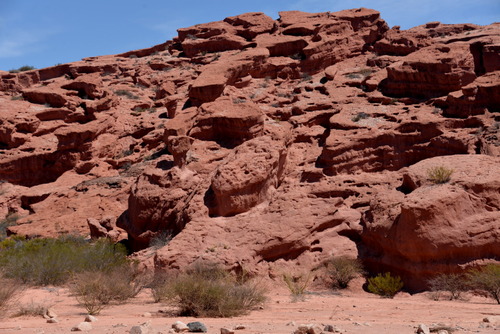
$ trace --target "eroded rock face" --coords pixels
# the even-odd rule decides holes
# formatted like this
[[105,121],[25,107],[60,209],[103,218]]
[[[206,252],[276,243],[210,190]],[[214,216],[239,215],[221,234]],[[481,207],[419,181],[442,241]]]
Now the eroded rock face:
[[283,142],[274,142],[270,137],[262,137],[247,142],[239,146],[229,158],[215,171],[206,201],[210,203],[210,214],[214,216],[230,216],[244,212],[267,200],[271,199],[272,192],[281,184],[286,157],[286,147]]
[[[364,243],[364,256],[368,263],[379,270],[388,269],[401,273],[406,285],[414,289],[426,288],[428,278],[437,272],[456,272],[479,259],[497,259],[500,255],[500,243],[498,225],[500,217],[500,198],[498,174],[500,165],[498,157],[479,155],[455,155],[428,159],[411,166],[404,174],[402,189],[407,195],[394,193],[388,196],[378,195],[370,202],[370,208],[363,217],[364,230],[362,236]],[[449,183],[438,185],[434,184],[428,180],[428,170],[436,167],[443,167],[454,170]]]
[[[390,29],[377,11],[362,8],[328,13],[281,12],[277,21],[262,13],[249,13],[177,30],[180,36],[156,46],[117,55],[87,58],[78,62],[20,73],[0,73],[0,216],[16,222],[7,232],[37,237],[73,233],[107,237],[117,241],[127,237],[133,252],[150,246],[153,239],[172,235],[172,241],[143,263],[159,269],[182,269],[197,259],[220,262],[230,270],[277,277],[284,271],[307,271],[334,255],[360,256],[372,272],[392,270],[403,276],[409,289],[423,289],[425,280],[435,274],[454,271],[480,261],[498,259],[498,196],[499,118],[500,24],[482,26],[433,22],[404,31],[396,27]],[[425,174],[426,168],[444,163],[455,169],[451,182],[440,186],[428,185]]]

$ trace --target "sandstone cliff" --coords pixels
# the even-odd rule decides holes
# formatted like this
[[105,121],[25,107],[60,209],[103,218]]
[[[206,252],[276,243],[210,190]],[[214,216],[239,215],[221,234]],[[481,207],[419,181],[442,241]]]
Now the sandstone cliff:
[[[332,255],[360,256],[372,272],[390,270],[402,276],[409,289],[420,290],[431,275],[454,271],[482,261],[500,260],[500,25],[442,24],[436,21],[404,31],[396,27],[390,29],[377,11],[362,8],[332,13],[281,12],[277,21],[261,13],[250,13],[178,30],[178,37],[157,46],[118,55],[87,58],[82,61],[28,72],[0,73],[0,216],[18,215],[17,224],[9,227],[8,232],[32,237],[74,233],[128,240],[133,251],[145,249],[154,239],[171,233],[173,241],[157,251],[153,260],[156,268],[182,268],[197,259],[217,260],[232,270],[272,276],[296,266],[310,270]],[[427,180],[427,169],[441,165],[454,170],[450,182],[437,186]]]

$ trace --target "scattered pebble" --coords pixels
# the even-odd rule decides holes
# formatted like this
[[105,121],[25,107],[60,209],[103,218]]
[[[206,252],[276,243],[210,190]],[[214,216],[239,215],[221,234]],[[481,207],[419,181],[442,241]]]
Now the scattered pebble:
[[184,323],[180,321],[176,321],[173,325],[172,323],[172,329],[174,329],[174,331],[178,333],[181,332],[185,332],[189,331],[189,327]]
[[424,324],[419,324],[417,329],[416,333],[421,334],[430,334],[430,330],[428,326]]
[[151,334],[153,333],[153,329],[150,321],[149,321],[140,325],[134,326],[131,329],[129,333],[132,334]]
[[199,332],[206,333],[207,331],[207,327],[202,323],[197,321],[195,322],[191,322],[187,324],[188,329],[189,327],[189,332]]
[[86,315],[85,319],[83,320],[86,322],[95,322],[99,320],[95,317],[91,315]]
[[71,327],[71,331],[88,331],[92,330],[92,326],[91,323],[87,322],[82,322],[80,323],[72,328]]

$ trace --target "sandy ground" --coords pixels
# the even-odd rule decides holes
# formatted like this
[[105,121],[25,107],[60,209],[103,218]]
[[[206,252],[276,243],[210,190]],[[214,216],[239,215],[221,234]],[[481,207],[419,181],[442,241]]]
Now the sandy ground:
[[[292,333],[302,324],[334,325],[344,333],[383,333],[391,334],[414,333],[419,323],[430,325],[439,323],[458,328],[454,333],[500,333],[500,324],[488,324],[482,321],[487,316],[500,316],[500,306],[494,300],[468,295],[464,300],[454,301],[441,300],[435,301],[429,298],[429,293],[411,295],[402,292],[393,299],[384,299],[357,289],[345,290],[340,293],[333,293],[329,291],[320,291],[308,293],[303,301],[293,301],[286,289],[280,286],[271,286],[268,302],[260,309],[253,311],[247,315],[233,318],[205,318],[177,317],[161,312],[170,310],[168,306],[153,303],[149,289],[143,290],[137,297],[122,305],[112,305],[102,311],[97,322],[93,323],[91,333],[129,333],[131,327],[150,320],[155,333],[168,333],[173,323],[178,320],[183,322],[200,321],[206,325],[209,333],[220,333],[220,327],[232,329],[237,325],[244,325],[245,329],[237,330],[235,334],[264,333]],[[0,320],[0,333],[45,333],[70,333],[72,327],[83,321],[85,314],[84,310],[69,293],[66,288],[40,288],[26,290],[17,302],[12,307],[11,312],[15,312],[20,306],[33,303],[48,306],[56,313],[59,323],[53,324],[47,323],[43,317],[8,317]]]

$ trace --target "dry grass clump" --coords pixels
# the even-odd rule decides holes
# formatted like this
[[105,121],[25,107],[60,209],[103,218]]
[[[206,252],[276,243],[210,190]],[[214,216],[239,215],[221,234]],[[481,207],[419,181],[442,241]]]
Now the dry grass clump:
[[87,311],[90,315],[96,315],[109,304],[114,303],[122,303],[129,299],[134,297],[141,291],[145,284],[144,280],[136,273],[134,269],[127,265],[112,269],[108,271],[89,271],[75,274],[70,287],[71,291],[75,295],[77,300]]
[[332,287],[335,289],[343,289],[347,288],[350,281],[355,278],[364,274],[363,266],[362,266],[361,262],[357,259],[345,256],[341,256],[337,257],[333,257],[328,260],[324,263],[328,277],[332,280]]
[[153,292],[154,298],[158,301],[162,300],[178,307],[180,315],[187,316],[216,317],[229,317],[241,315],[252,309],[266,300],[263,288],[257,284],[249,281],[239,281],[230,275],[218,265],[210,263],[196,263],[189,270],[175,277],[167,278],[159,281],[154,285]]
[[299,300],[303,300],[306,290],[313,277],[312,271],[306,274],[292,275],[293,274],[286,273],[282,275],[283,280],[285,283],[291,294],[293,301]]
[[0,278],[0,317],[4,316],[10,308],[18,295],[22,291],[22,286],[16,281],[3,278]]
[[17,317],[25,316],[38,317],[42,317],[47,314],[49,309],[51,306],[41,303],[36,303],[32,301],[28,304],[24,304],[19,306],[18,311],[12,316]]
[[443,184],[449,182],[454,171],[451,169],[447,168],[443,166],[438,166],[436,167],[431,168],[427,171],[428,175],[428,178],[432,183],[437,184]]

